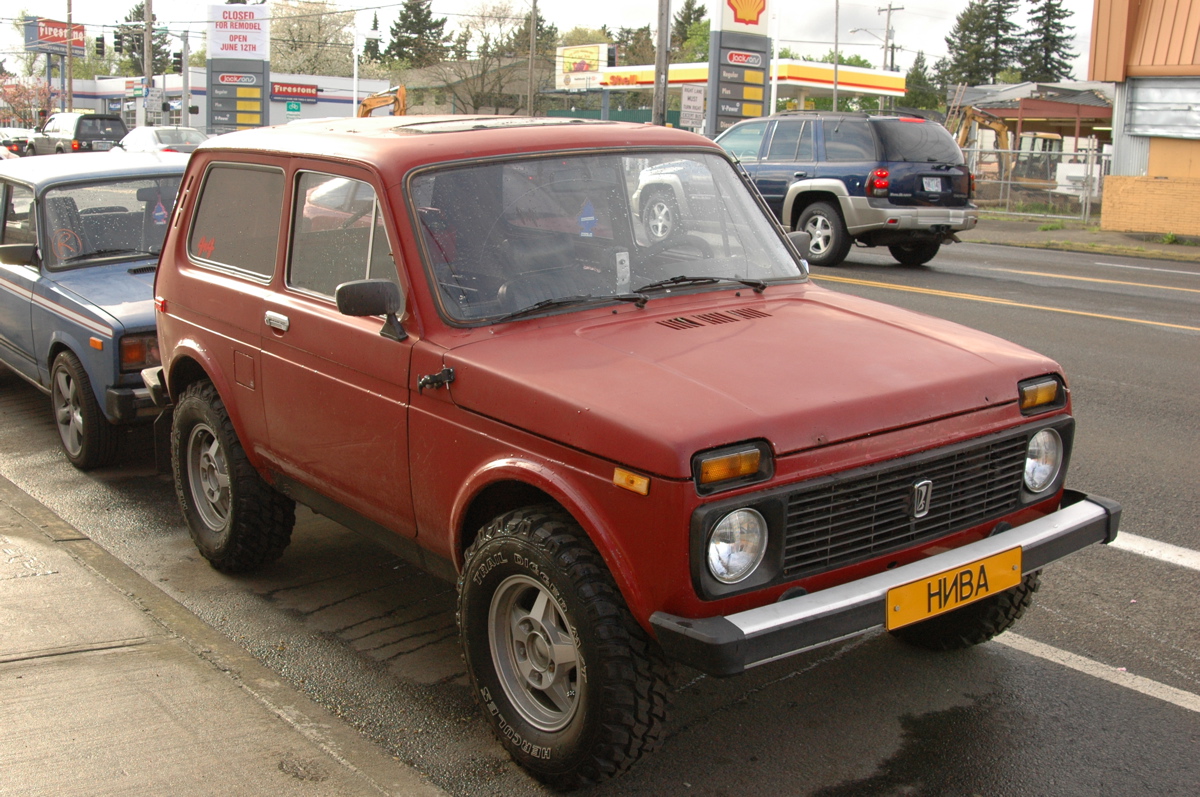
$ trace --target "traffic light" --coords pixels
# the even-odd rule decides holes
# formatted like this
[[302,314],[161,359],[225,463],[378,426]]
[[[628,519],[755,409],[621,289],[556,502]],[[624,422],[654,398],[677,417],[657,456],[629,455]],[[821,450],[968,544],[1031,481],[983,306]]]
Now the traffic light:
[[122,31],[118,30],[114,32],[114,52],[119,54],[123,52],[123,36]]
[[181,75],[183,71],[183,57],[182,52],[176,51],[173,55],[173,64],[174,72]]
[[104,57],[105,53],[105,40],[103,35],[102,35],[95,38],[95,53],[97,57]]

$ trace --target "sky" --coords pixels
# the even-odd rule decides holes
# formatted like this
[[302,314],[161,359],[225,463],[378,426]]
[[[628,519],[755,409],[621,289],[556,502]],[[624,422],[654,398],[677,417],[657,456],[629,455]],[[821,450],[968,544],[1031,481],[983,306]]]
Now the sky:
[[[890,0],[771,0],[769,8],[777,23],[779,45],[805,55],[821,56],[833,49],[836,6],[839,47],[843,52],[861,56],[880,66],[886,15],[879,10],[886,8]],[[967,0],[892,0],[892,25],[897,46],[896,66],[906,72],[919,50],[924,52],[930,66],[946,54],[945,36],[952,30],[956,16],[967,6]],[[610,0],[588,3],[577,0],[538,0],[539,15],[563,32],[576,27],[597,28],[604,24],[613,30],[622,27],[657,26],[657,3],[646,0]],[[168,25],[173,31],[192,30],[194,35],[204,31],[207,5],[203,0],[150,0],[158,23]],[[122,20],[138,0],[72,0],[73,21],[89,26],[112,25]],[[1086,79],[1093,0],[1064,0],[1076,38],[1074,79]],[[346,10],[355,10],[359,31],[369,30],[374,13],[378,14],[384,37],[404,4],[398,0],[335,0],[335,5]],[[7,0],[0,18],[24,8],[35,8],[39,15],[62,21],[67,19],[67,0]],[[480,6],[480,0],[433,0],[431,7],[434,17],[447,17],[447,29],[454,29],[457,20]],[[20,49],[20,42],[5,19],[0,40],[0,53]],[[1024,29],[1031,0],[1021,0],[1021,10],[1016,20]],[[527,13],[531,0],[509,0],[517,14]],[[671,0],[672,18],[684,0]]]

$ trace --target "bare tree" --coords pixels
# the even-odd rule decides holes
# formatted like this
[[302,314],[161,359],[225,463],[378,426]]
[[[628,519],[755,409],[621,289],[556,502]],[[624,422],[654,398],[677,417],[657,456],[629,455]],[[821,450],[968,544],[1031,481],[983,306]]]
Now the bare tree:
[[454,110],[461,113],[500,113],[515,114],[523,105],[520,96],[528,90],[528,52],[518,53],[513,48],[513,37],[524,21],[508,2],[484,3],[463,17],[451,49],[451,59],[427,68],[429,72],[453,99]]
[[353,70],[352,56],[354,15],[353,11],[341,11],[333,4],[324,0],[281,0],[273,3],[271,9],[271,39],[270,62],[273,71],[312,75],[351,76]]

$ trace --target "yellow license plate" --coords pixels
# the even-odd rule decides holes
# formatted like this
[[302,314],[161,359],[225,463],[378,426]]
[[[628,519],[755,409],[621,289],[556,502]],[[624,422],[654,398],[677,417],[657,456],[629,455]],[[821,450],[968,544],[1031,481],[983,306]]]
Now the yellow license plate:
[[954,569],[891,589],[887,592],[887,630],[893,630],[952,610],[999,593],[1019,584],[1022,578],[1021,563],[1021,548],[1017,547]]

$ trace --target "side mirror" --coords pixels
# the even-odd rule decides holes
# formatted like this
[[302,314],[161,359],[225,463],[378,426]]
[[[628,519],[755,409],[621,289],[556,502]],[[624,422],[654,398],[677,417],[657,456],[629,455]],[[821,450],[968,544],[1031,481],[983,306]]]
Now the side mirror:
[[340,313],[351,316],[386,316],[387,322],[380,335],[403,341],[407,336],[395,314],[403,307],[402,296],[396,284],[390,281],[381,279],[368,279],[347,282],[338,285],[335,291],[335,302]]
[[8,265],[37,266],[37,244],[22,243],[20,244],[12,244],[0,245],[0,262]]
[[787,233],[787,237],[795,248],[799,256],[802,269],[807,277],[809,273],[809,266],[806,258],[811,246],[811,236],[808,232],[802,231],[793,231]]

